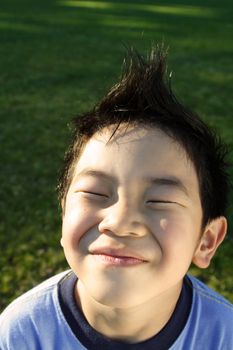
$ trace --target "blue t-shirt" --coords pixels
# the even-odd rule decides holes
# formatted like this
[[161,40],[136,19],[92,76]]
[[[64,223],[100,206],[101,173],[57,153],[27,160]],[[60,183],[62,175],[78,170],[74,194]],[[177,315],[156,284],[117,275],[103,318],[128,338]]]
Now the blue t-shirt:
[[[17,299],[7,307],[0,317],[0,350],[74,350],[89,349],[104,350],[120,350],[124,349],[131,350],[160,349],[160,347],[155,345],[157,340],[169,330],[176,334],[176,338],[172,342],[167,349],[172,350],[233,350],[233,305],[195,278],[190,276],[185,278],[187,288],[183,288],[178,304],[171,319],[161,332],[145,342],[134,344],[128,344],[108,339],[97,332],[88,324],[72,298],[72,291],[75,280],[75,276],[69,271],[55,276],[44,282]],[[182,308],[184,308],[181,324],[183,328],[173,327]],[[190,306],[185,306],[184,300],[188,300],[192,290]],[[76,321],[78,332],[73,329]],[[72,316],[76,309],[77,315]]]

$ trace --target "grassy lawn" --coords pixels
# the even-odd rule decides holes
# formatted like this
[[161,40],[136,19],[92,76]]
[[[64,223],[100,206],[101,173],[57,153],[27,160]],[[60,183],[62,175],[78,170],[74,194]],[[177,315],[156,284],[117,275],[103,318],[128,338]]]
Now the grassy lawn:
[[[72,117],[90,107],[116,79],[119,74],[124,50],[124,44],[132,44],[144,52],[151,44],[163,41],[170,47],[169,67],[173,72],[173,86],[185,103],[196,110],[209,123],[219,130],[233,150],[233,104],[232,100],[233,72],[232,67],[233,47],[232,2],[228,0],[216,1],[167,0],[156,2],[151,0],[141,1],[101,1],[9,0],[1,3],[0,16],[0,83],[0,135],[1,145],[0,160],[1,164],[0,181],[0,310],[17,296],[42,280],[67,267],[59,242],[61,231],[61,219],[55,191],[57,178],[70,132],[67,126]],[[205,271],[191,270],[218,291],[233,301],[233,270],[232,259],[233,237],[232,230],[233,206],[229,210],[229,229],[228,236],[209,269]]]

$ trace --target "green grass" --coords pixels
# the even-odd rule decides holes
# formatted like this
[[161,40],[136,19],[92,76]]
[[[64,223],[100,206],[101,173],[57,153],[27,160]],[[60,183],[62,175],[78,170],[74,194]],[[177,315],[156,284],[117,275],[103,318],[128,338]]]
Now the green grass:
[[[0,35],[1,39],[0,54],[0,131],[1,150],[0,195],[0,310],[14,298],[42,280],[67,267],[59,242],[61,229],[60,213],[55,190],[58,173],[68,141],[69,131],[67,125],[72,117],[90,107],[116,79],[119,74],[125,44],[132,44],[144,52],[151,44],[163,41],[170,47],[169,66],[173,73],[173,86],[185,103],[196,110],[209,123],[219,130],[229,145],[233,148],[232,88],[233,78],[232,64],[233,48],[232,2],[228,0],[184,1],[175,2],[171,0],[156,2],[151,0],[143,1],[95,1],[10,0],[1,3],[0,20]],[[233,211],[232,206],[229,211],[229,227],[228,238],[220,249],[210,268],[205,271],[192,271],[214,288],[233,301],[232,253],[233,243],[232,227]]]

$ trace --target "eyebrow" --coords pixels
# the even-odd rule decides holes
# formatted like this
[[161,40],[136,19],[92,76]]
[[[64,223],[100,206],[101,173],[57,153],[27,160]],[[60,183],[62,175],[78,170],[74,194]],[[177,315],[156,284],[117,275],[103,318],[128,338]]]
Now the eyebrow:
[[108,174],[102,171],[90,169],[88,168],[86,169],[85,169],[76,174],[75,179],[76,180],[84,176],[90,176],[102,178],[109,181],[110,180],[117,182],[117,178],[114,176]]
[[[175,188],[181,191],[187,196],[189,196],[188,190],[181,180],[173,176],[168,176],[170,177],[146,177],[145,179],[149,184],[158,186],[171,187]],[[83,170],[76,174],[75,179],[76,181],[80,178],[84,176],[90,176],[102,178],[102,179],[110,181],[118,182],[116,177],[108,174],[102,171],[87,168]]]
[[161,178],[147,178],[147,181],[153,185],[160,186],[172,187],[176,188],[181,191],[187,196],[189,195],[188,190],[181,180],[175,177],[167,177],[163,178],[163,177]]

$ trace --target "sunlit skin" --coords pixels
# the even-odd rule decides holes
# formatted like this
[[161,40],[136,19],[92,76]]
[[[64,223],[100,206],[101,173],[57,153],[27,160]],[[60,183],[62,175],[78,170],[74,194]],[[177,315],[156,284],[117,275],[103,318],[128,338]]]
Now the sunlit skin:
[[198,266],[203,268],[207,267],[217,247],[223,239],[226,231],[226,220],[222,217],[210,223],[201,230],[202,211],[197,174],[192,163],[180,145],[158,129],[128,128],[121,127],[109,142],[113,130],[106,128],[91,138],[85,146],[75,169],[74,176],[63,207],[63,229],[61,241],[68,263],[79,278],[75,292],[76,300],[88,321],[96,330],[113,339],[119,339],[132,343],[147,339],[159,332],[168,321],[174,309],[181,290],[183,279],[192,261]]

